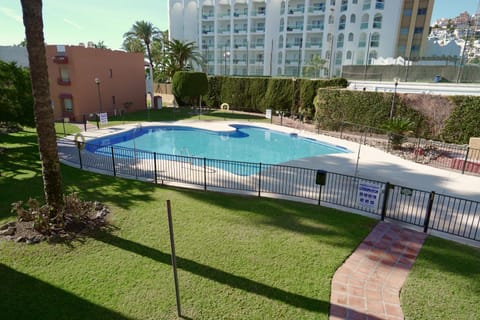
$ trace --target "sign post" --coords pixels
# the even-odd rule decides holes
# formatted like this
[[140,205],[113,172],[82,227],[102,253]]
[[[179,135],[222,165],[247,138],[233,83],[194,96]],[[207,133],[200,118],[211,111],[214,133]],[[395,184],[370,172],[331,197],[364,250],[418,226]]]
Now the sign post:
[[177,314],[178,317],[181,317],[181,309],[179,289],[178,282],[177,270],[176,257],[174,240],[173,223],[172,224],[171,207],[170,200],[167,200],[166,205],[167,203],[167,212],[169,232],[170,236],[171,252],[171,259],[174,277],[175,290],[176,294]]

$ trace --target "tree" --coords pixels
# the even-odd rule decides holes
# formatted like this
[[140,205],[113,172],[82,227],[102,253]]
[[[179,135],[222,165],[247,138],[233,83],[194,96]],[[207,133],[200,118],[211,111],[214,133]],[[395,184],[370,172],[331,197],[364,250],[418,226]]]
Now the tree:
[[172,65],[172,60],[177,62],[178,70],[174,71],[186,71],[191,67],[188,63],[192,61],[200,65],[202,64],[203,57],[201,55],[196,49],[194,42],[183,42],[175,39],[167,42],[166,46],[169,57],[170,63]]
[[32,89],[34,100],[34,111],[40,156],[42,165],[42,172],[44,188],[44,192],[46,204],[52,208],[50,217],[54,217],[59,212],[63,206],[63,195],[61,182],[60,165],[58,156],[53,111],[50,105],[49,83],[46,59],[45,44],[43,32],[42,5],[42,0],[21,0],[26,37],[27,51],[28,51]]
[[196,97],[199,99],[201,95],[205,95],[208,91],[208,81],[206,73],[200,72],[193,72],[179,71],[174,74],[172,85],[172,91],[175,97],[178,102],[183,104],[186,99],[192,100]]
[[19,67],[14,63],[7,63],[0,61],[0,123],[15,123],[23,125],[34,126],[33,105],[33,101],[30,77],[27,69]]
[[125,49],[128,52],[141,53],[145,54],[145,47],[140,39],[133,37],[134,36],[130,36],[125,38],[121,48]]
[[415,123],[409,119],[405,118],[392,118],[387,121],[382,127],[388,131],[389,140],[392,146],[392,149],[400,149],[403,142],[406,141],[408,135],[412,134],[415,126]]
[[125,40],[130,42],[137,41],[136,46],[138,46],[138,39],[145,48],[147,52],[147,55],[150,65],[153,69],[153,63],[151,51],[151,44],[153,40],[159,36],[160,31],[150,22],[145,21],[136,21],[130,30],[124,34]]
[[108,48],[104,43],[104,41],[100,41],[96,44],[94,44],[95,49],[96,48],[103,49],[108,49]]
[[320,73],[323,68],[324,70],[324,66],[326,62],[326,60],[321,58],[318,54],[314,54],[311,59],[308,67],[306,67],[305,73],[309,75],[313,74],[313,77],[318,78],[320,77]]

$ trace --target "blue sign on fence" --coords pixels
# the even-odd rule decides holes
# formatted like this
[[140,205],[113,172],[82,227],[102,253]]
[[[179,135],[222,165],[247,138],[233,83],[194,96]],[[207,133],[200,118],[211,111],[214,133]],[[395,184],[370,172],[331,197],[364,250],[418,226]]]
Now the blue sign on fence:
[[361,208],[376,209],[378,208],[380,192],[380,185],[363,183],[359,183],[358,190],[357,199],[357,203]]

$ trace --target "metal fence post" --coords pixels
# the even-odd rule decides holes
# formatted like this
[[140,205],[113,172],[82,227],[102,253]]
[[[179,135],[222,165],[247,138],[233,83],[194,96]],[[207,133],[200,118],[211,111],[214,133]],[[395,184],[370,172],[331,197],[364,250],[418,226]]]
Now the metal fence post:
[[64,137],[68,134],[66,134],[65,122],[65,118],[62,118],[63,131]]
[[381,221],[385,221],[384,220],[386,216],[387,207],[390,190],[391,187],[395,187],[388,182],[386,182],[385,187],[384,196],[382,205],[381,216]]
[[261,195],[261,175],[262,165],[263,164],[259,163],[259,174],[258,189],[258,197],[262,196]]
[[467,147],[467,151],[465,157],[462,168],[462,174],[466,173],[465,172],[466,167],[468,160],[469,153],[470,149],[470,147]]
[[84,127],[84,131],[87,131],[87,123],[86,116],[87,115],[83,114],[83,121]]
[[115,165],[114,152],[113,145],[111,148],[112,161],[113,175],[116,176],[116,170]]
[[157,165],[156,152],[153,153],[154,159],[154,181],[156,185],[158,183],[157,172]]
[[203,158],[204,166],[204,189],[206,192],[207,188],[207,176],[206,161],[206,157]]
[[426,211],[425,221],[424,224],[424,228],[423,232],[426,233],[428,229],[430,219],[431,215],[431,211],[433,206],[434,196],[435,198],[435,193],[433,190],[430,194]]
[[82,158],[81,153],[81,149],[78,145],[77,150],[78,148],[79,161],[80,169],[83,169]]

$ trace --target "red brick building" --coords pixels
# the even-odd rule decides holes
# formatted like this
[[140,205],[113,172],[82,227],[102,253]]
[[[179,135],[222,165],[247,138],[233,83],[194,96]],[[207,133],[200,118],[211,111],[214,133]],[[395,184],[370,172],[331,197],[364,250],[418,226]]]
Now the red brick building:
[[146,81],[145,82],[144,56],[140,53],[131,53],[78,46],[47,45],[46,50],[50,87],[50,92],[55,119],[68,118],[73,121],[82,121],[84,115],[88,118],[91,113],[107,112],[110,116],[124,112],[130,112],[145,109]]

